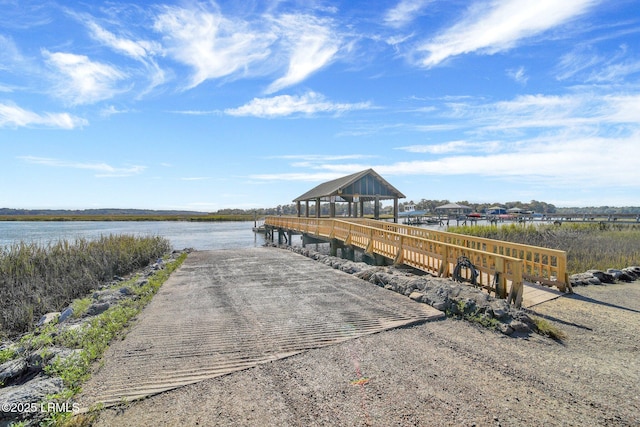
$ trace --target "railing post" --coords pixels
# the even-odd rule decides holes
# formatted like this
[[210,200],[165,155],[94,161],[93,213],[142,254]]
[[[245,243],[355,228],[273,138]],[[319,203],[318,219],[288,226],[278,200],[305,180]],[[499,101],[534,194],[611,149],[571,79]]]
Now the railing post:
[[398,265],[403,264],[404,260],[404,252],[403,243],[404,236],[400,235],[399,240],[399,245],[394,261],[394,265]]
[[508,299],[508,303],[513,303],[517,308],[521,307],[523,296],[523,277],[522,279],[523,264],[522,259],[518,262],[513,263],[513,271],[512,284]]
[[441,264],[439,270],[439,277],[448,277],[449,273],[449,264],[448,259],[449,255],[448,246],[444,244],[441,244],[441,255],[442,259]]
[[495,291],[497,296],[502,299],[507,299],[507,294],[506,289],[505,264],[504,259],[500,257],[495,257],[495,265],[494,280],[496,288]]

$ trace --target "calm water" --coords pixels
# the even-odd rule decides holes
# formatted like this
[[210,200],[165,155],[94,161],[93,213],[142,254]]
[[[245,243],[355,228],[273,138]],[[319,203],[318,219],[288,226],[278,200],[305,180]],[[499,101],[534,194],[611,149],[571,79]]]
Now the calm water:
[[177,222],[155,221],[144,222],[114,221],[100,222],[96,221],[42,222],[0,222],[0,247],[21,241],[28,242],[33,242],[45,245],[63,239],[72,241],[78,238],[96,239],[102,235],[117,234],[131,234],[141,236],[161,236],[167,238],[172,244],[174,249],[192,248],[200,250],[256,247],[264,245],[264,235],[256,234],[252,231],[253,222]]

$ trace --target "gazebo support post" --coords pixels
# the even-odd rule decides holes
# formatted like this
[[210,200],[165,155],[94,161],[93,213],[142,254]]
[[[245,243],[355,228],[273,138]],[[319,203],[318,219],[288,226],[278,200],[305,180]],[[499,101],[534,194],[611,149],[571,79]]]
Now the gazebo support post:
[[398,202],[398,197],[394,198],[394,223],[396,223],[397,225],[399,216],[398,207],[399,203]]

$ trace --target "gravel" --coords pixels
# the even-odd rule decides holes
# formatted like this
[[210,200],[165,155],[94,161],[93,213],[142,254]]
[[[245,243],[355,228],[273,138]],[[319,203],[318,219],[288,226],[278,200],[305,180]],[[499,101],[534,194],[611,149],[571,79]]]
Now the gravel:
[[119,407],[103,410],[94,425],[99,426],[287,426],[556,426],[640,426],[640,344],[636,335],[640,329],[640,281],[627,284],[582,287],[574,294],[533,307],[532,314],[545,318],[566,333],[567,337],[562,343],[537,335],[518,338],[509,337],[467,322],[450,318],[407,328],[382,332],[283,359],[225,376],[207,380]]

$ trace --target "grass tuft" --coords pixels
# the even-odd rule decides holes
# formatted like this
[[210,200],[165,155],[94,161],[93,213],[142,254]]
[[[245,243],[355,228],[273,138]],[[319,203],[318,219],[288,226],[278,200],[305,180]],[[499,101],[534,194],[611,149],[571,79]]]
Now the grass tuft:
[[541,318],[533,317],[532,319],[536,328],[536,332],[541,335],[549,337],[557,341],[564,341],[567,337],[566,333],[554,325],[550,322],[546,320]]

